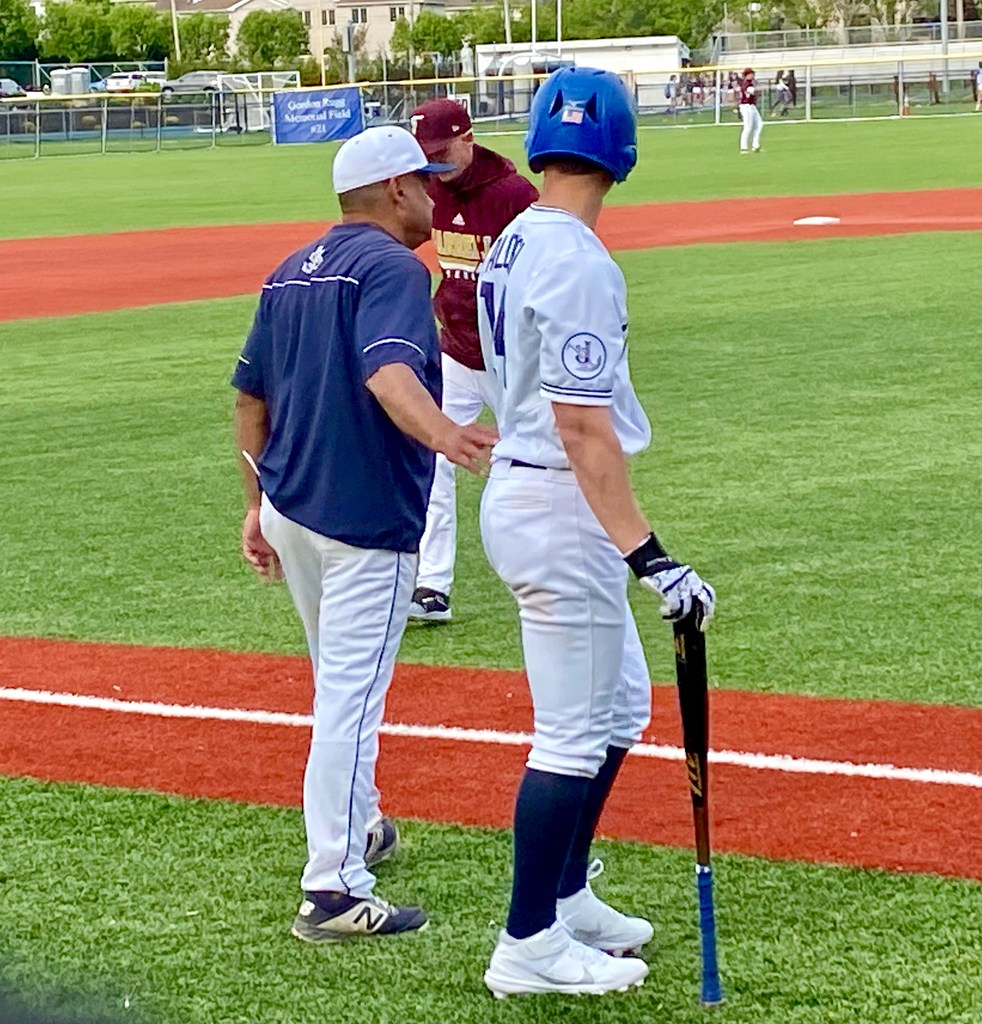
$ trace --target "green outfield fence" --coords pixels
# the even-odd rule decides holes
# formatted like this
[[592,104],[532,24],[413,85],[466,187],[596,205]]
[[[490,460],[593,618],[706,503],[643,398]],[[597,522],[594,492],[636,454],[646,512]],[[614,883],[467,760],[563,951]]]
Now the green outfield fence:
[[[0,101],[0,159],[66,155],[271,144],[269,113],[271,88],[243,90],[223,89],[210,95],[167,97],[151,92],[127,94],[92,93],[80,96],[45,96],[38,94]],[[756,62],[762,114],[767,118],[791,121],[917,116],[941,116],[974,112],[977,84],[974,74],[982,60],[982,44],[976,52],[953,55],[811,62],[796,65],[797,93],[791,105],[779,104],[775,79],[780,68]],[[453,96],[468,108],[479,134],[521,132],[535,91],[544,76],[491,75],[479,78],[454,78],[358,83],[367,124],[405,123],[415,105],[436,97]],[[721,65],[621,75],[637,100],[642,127],[734,124],[736,96],[729,77],[741,67]],[[665,96],[670,74],[675,74],[681,86],[673,99]]]

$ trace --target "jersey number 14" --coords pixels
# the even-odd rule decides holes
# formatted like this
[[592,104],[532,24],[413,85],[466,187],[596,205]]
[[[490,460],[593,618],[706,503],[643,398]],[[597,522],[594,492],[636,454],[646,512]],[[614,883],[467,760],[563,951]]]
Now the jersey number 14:
[[505,293],[506,289],[502,287],[500,304],[496,308],[494,283],[490,281],[482,281],[480,289],[480,294],[483,301],[488,321],[492,329],[493,352],[496,357],[501,360],[501,368],[502,386],[505,386],[504,358],[505,354],[504,331]]

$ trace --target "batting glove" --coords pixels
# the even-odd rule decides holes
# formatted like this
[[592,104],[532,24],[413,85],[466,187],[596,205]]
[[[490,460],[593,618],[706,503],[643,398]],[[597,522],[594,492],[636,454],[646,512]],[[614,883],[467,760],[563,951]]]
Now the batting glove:
[[626,556],[625,560],[642,585],[660,596],[662,600],[660,611],[662,618],[671,622],[680,621],[693,612],[697,627],[704,632],[707,628],[714,614],[716,597],[713,587],[702,579],[689,565],[679,563],[666,554],[653,533],[641,546]]

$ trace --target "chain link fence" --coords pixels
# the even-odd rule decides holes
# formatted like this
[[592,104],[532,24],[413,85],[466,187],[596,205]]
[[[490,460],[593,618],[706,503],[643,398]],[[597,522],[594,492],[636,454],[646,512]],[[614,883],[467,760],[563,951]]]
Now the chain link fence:
[[[42,96],[36,94],[0,101],[0,159],[260,145],[271,144],[270,99],[283,83],[264,82],[242,83],[230,78],[216,92],[200,95],[166,95],[154,92],[123,94],[96,93],[80,96]],[[852,61],[811,62],[796,69],[756,66],[760,110],[767,119],[811,120],[957,114],[975,111],[982,60],[982,45],[976,55]],[[358,83],[365,124],[407,123],[413,107],[432,98],[452,96],[468,108],[478,134],[522,132],[535,91],[545,76],[502,75],[479,78]],[[637,100],[642,127],[736,124],[736,69],[718,66],[622,76]]]

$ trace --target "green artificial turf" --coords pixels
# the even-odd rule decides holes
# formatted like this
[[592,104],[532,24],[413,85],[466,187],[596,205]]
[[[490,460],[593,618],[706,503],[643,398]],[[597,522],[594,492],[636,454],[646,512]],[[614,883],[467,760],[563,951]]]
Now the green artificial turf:
[[[982,357],[977,341],[979,301],[973,284],[980,242],[967,233],[763,245],[704,246],[621,254],[630,289],[632,374],[653,422],[655,445],[635,462],[636,487],[668,550],[691,562],[718,588],[720,613],[709,644],[713,679],[726,688],[982,705],[976,670],[982,650],[976,617],[982,590],[974,553],[982,549],[978,472],[982,451],[978,423]],[[227,379],[254,309],[253,298],[0,325],[4,370],[0,384],[6,438],[0,456],[5,502],[5,586],[0,589],[0,633],[304,653],[302,635],[284,587],[261,585],[237,554],[240,514]],[[453,625],[407,630],[402,660],[515,668],[521,665],[515,605],[486,564],[475,521],[481,483],[463,476]],[[672,676],[670,639],[652,601],[635,586],[632,595],[655,680]]]
[[[0,237],[11,238],[199,225],[331,219],[339,212],[330,188],[330,162],[336,147],[328,144],[299,146],[223,146],[213,149],[109,154],[105,157],[80,156],[2,161]],[[978,122],[968,117],[853,123],[781,123],[768,120],[762,137],[764,153],[752,161],[737,161],[739,125],[641,132],[639,166],[626,183],[614,190],[611,201],[619,204],[745,196],[835,193],[978,186]],[[524,167],[521,136],[483,138]]]
[[395,901],[417,900],[431,913],[432,925],[424,934],[319,948],[302,945],[287,932],[299,901],[298,878],[305,851],[299,811],[8,779],[0,781],[0,895],[3,901],[0,985],[35,1007],[56,1002],[70,1010],[81,1005],[138,1024],[486,1024],[649,1024],[930,1024],[976,1024],[982,1014],[982,943],[978,927],[982,886],[965,881],[777,863],[739,856],[718,856],[715,869],[721,969],[728,1002],[710,1014],[698,1004],[698,943],[691,853],[632,844],[597,843],[607,869],[595,886],[604,899],[653,919],[657,937],[647,952],[652,971],[644,987],[628,994],[575,1000],[552,996],[493,1001],[480,980],[507,906],[511,843],[506,833],[404,821],[401,853],[379,869],[379,893]]

